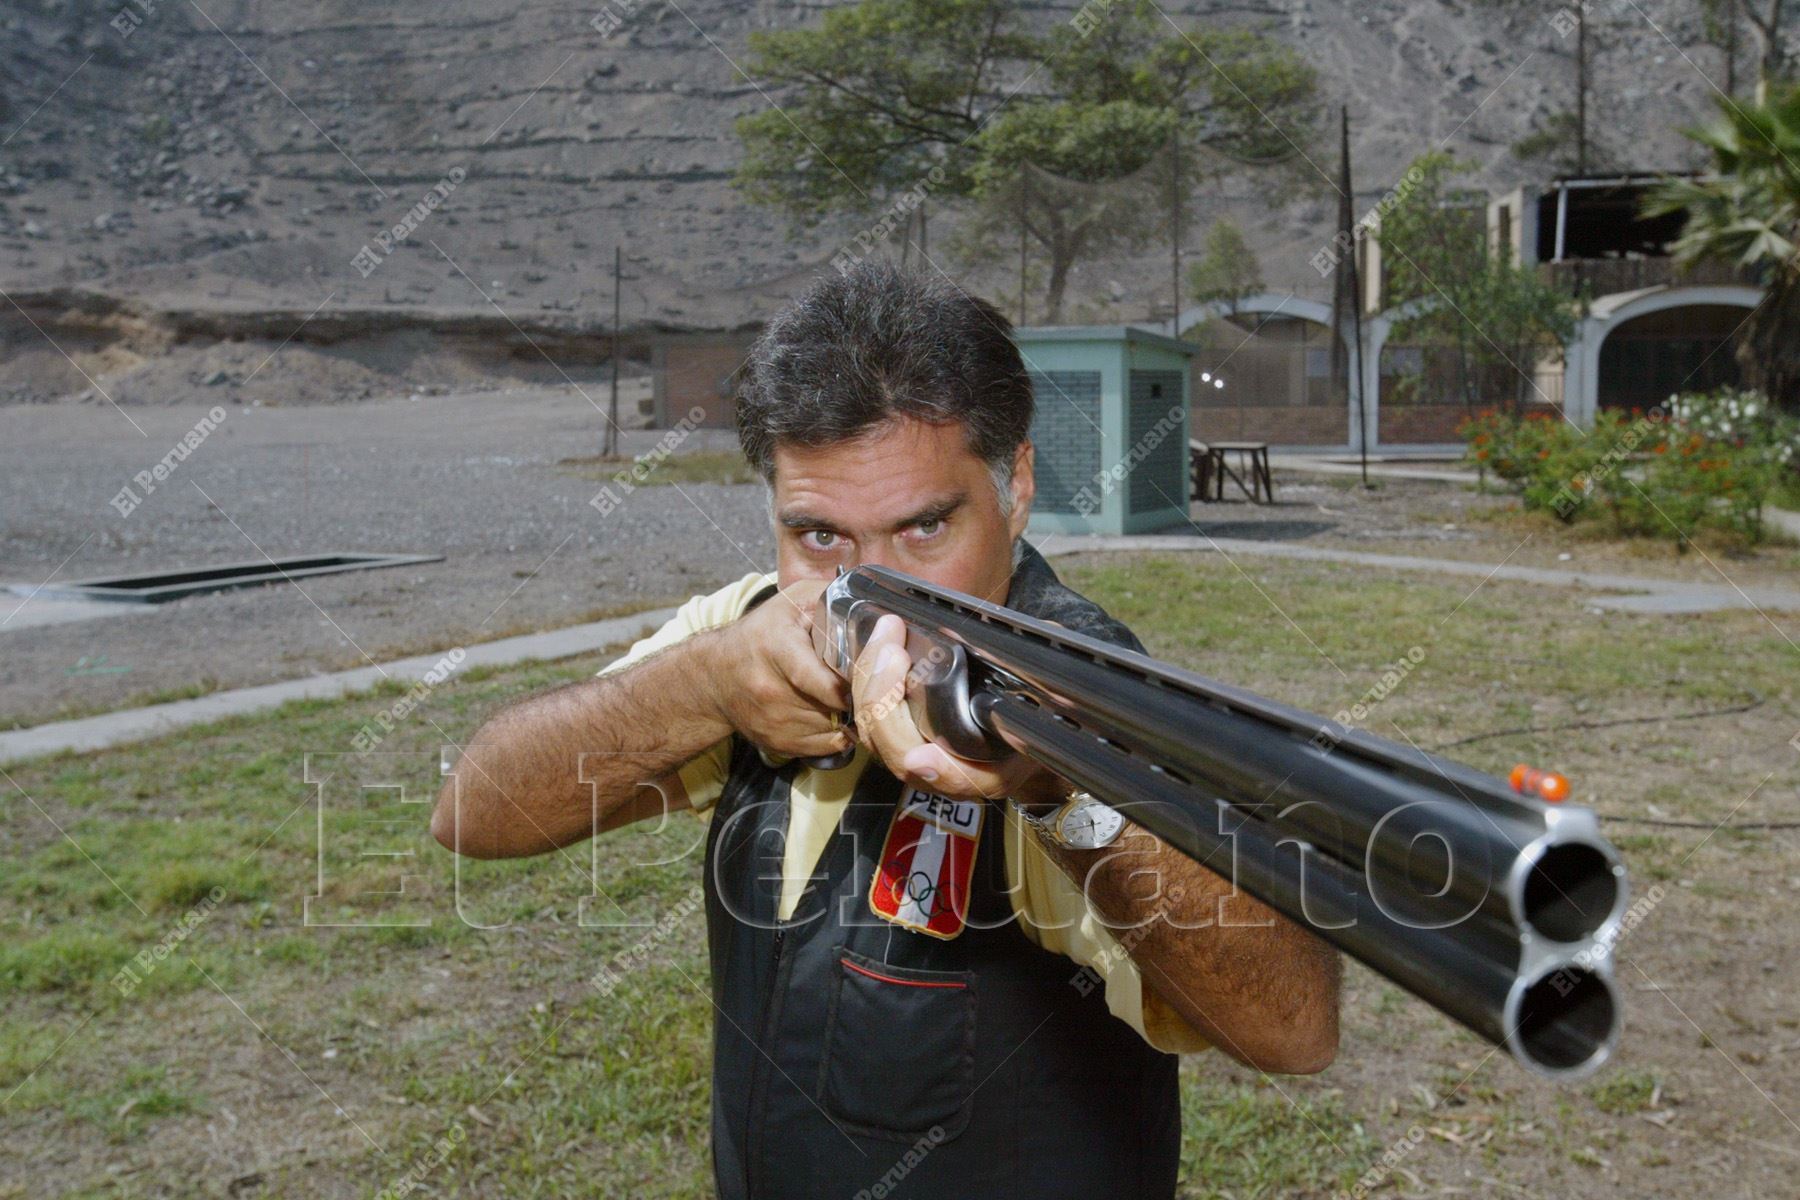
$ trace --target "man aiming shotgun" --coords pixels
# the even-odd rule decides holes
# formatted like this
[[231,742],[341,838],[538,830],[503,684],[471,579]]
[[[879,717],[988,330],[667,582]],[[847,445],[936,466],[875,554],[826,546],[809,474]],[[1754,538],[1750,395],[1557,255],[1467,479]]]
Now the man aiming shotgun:
[[[1338,1039],[1338,955],[1320,939],[1022,754],[991,761],[962,757],[927,739],[899,693],[911,668],[901,621],[887,616],[871,630],[845,679],[827,667],[812,639],[819,597],[840,570],[875,564],[1136,651],[1131,632],[1067,588],[1023,537],[1034,496],[1031,382],[1000,312],[945,283],[874,262],[821,280],[774,318],[752,352],[736,407],[742,449],[771,487],[778,567],[694,600],[595,679],[516,702],[491,718],[471,740],[437,804],[432,831],[443,845],[476,858],[538,854],[676,808],[709,814],[705,882],[714,1004],[713,1158],[721,1198],[852,1194],[907,1158],[899,1194],[914,1196],[1172,1196],[1180,1147],[1175,1054],[1213,1047],[1261,1071],[1318,1072],[1332,1060]],[[808,761],[851,752],[848,766],[828,771]]]

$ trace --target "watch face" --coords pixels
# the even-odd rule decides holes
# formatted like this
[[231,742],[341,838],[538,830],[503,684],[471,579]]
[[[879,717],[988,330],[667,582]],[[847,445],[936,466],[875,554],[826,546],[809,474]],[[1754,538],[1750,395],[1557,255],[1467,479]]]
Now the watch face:
[[1065,844],[1078,849],[1095,849],[1109,845],[1120,835],[1124,822],[1123,814],[1098,801],[1088,800],[1069,807],[1062,815],[1056,830]]

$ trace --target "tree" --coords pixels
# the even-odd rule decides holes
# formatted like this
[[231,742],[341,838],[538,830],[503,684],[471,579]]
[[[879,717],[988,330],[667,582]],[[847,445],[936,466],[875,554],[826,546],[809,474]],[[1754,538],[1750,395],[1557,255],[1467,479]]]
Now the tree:
[[1505,397],[1506,407],[1518,412],[1529,400],[1534,387],[1532,373],[1540,357],[1561,351],[1573,333],[1576,301],[1540,278],[1536,271],[1488,251],[1484,207],[1478,194],[1451,187],[1452,179],[1470,168],[1446,152],[1431,152],[1416,159],[1404,177],[1415,181],[1386,212],[1378,233],[1389,276],[1388,293],[1394,305],[1414,304],[1414,314],[1396,324],[1395,339],[1447,346],[1453,350],[1459,398],[1471,411]]
[[[1533,131],[1512,145],[1514,156],[1526,161],[1542,159],[1562,173],[1584,175],[1597,168],[1599,158],[1593,142],[1593,107],[1592,64],[1595,51],[1600,48],[1598,36],[1591,36],[1591,4],[1580,3],[1559,9],[1550,19],[1550,26],[1563,40],[1573,34],[1574,94],[1572,108],[1556,112],[1540,122],[1534,122]],[[1492,7],[1510,9],[1521,8],[1537,17],[1542,6],[1522,0],[1484,0]]]
[[1729,261],[1761,274],[1767,290],[1766,299],[1749,315],[1736,354],[1746,382],[1787,411],[1800,414],[1800,166],[1800,87],[1791,87],[1771,101],[1747,105],[1724,97],[1718,102],[1719,116],[1712,124],[1686,132],[1713,154],[1714,174],[1709,178],[1667,180],[1646,203],[1647,215],[1686,214],[1683,231],[1670,248],[1679,262],[1690,263],[1705,259]]
[[1049,259],[1045,299],[1048,321],[1059,321],[1069,273],[1078,260],[1109,251],[1138,249],[1174,214],[1167,200],[1233,170],[1274,167],[1295,182],[1313,186],[1312,178],[1295,169],[1301,146],[1314,137],[1315,73],[1296,54],[1271,39],[1244,29],[1196,29],[1171,35],[1169,21],[1151,0],[1119,0],[1093,26],[1071,23],[1055,27],[1041,45],[1048,96],[1010,106],[986,127],[978,139],[982,155],[972,193],[985,227],[1020,231]]
[[1563,109],[1535,122],[1532,131],[1511,145],[1513,156],[1524,162],[1541,162],[1557,173],[1568,175],[1582,175],[1597,170],[1607,170],[1616,157],[1581,128],[1581,119],[1576,111]]
[[1025,105],[993,122],[980,136],[982,156],[973,173],[974,225],[1005,244],[1022,231],[1048,261],[1044,300],[1048,322],[1060,322],[1070,272],[1079,260],[1138,248],[1156,230],[1152,175],[1144,169],[1167,141],[1175,118],[1168,111],[1124,101],[1104,103],[1056,102]]
[[993,0],[866,0],[854,7],[829,10],[820,29],[752,35],[750,75],[795,88],[780,108],[739,119],[746,154],[737,181],[750,199],[780,208],[804,225],[844,211],[869,211],[929,178],[937,199],[972,201],[973,240],[991,257],[1023,237],[1049,260],[1044,284],[1050,320],[1059,319],[1071,269],[1085,256],[1140,245],[1155,229],[1152,167],[1177,143],[1188,161],[1288,162],[1309,136],[1314,74],[1297,55],[1270,39],[1243,29],[1175,31],[1151,0],[1118,0],[1088,7],[1041,35],[1024,30],[1015,5]]
[[1259,262],[1235,222],[1222,217],[1210,227],[1201,255],[1190,267],[1186,281],[1189,297],[1201,303],[1223,302],[1233,311],[1238,302],[1265,289]]
[[1786,46],[1784,24],[1784,9],[1784,0],[1765,0],[1766,8],[1752,0],[1731,0],[1756,32],[1760,48],[1756,100],[1758,104],[1768,104],[1772,90],[1787,78],[1790,59]]
[[750,200],[780,209],[802,226],[812,226],[831,214],[877,210],[891,194],[914,187],[941,168],[943,192],[966,193],[976,152],[969,142],[1004,98],[1002,76],[1008,64],[1029,55],[1034,42],[1018,26],[1015,6],[1003,0],[869,0],[856,6],[827,10],[820,28],[750,34],[749,75],[770,86],[793,85],[779,105],[738,119],[735,126],[746,150],[734,182]]
[[1740,21],[1738,10],[1738,0],[1701,0],[1702,37],[1722,54],[1725,71],[1722,92],[1729,97],[1737,94],[1737,77]]
[[1756,96],[1757,103],[1767,102],[1770,90],[1788,78],[1793,58],[1786,44],[1785,20],[1794,14],[1793,0],[1701,0],[1702,32],[1705,39],[1723,53],[1725,66],[1725,81],[1722,91],[1727,96],[1737,96],[1739,37],[1741,25],[1747,22],[1754,32],[1758,46]]

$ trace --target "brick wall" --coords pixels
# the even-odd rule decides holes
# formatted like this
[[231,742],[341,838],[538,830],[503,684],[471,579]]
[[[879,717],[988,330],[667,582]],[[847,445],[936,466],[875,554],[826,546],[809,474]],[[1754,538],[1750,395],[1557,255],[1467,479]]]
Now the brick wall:
[[1263,406],[1196,408],[1192,413],[1193,437],[1203,441],[1232,440],[1261,441],[1278,445],[1342,446],[1348,443],[1349,423],[1347,410],[1340,405],[1322,406],[1281,405]]
[[733,404],[731,398],[731,375],[744,360],[755,334],[719,335],[719,337],[672,340],[660,348],[658,390],[662,423],[671,426],[695,407],[705,410],[702,426],[709,428],[731,428],[733,424]]
[[1456,427],[1470,415],[1464,405],[1391,405],[1383,403],[1379,415],[1379,441],[1382,445],[1453,443],[1460,440]]

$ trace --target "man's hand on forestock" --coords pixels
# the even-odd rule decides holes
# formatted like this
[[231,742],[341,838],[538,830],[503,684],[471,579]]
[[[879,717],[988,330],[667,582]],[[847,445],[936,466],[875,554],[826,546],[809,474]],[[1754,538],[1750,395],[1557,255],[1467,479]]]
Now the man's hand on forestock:
[[998,800],[1029,790],[1050,779],[1048,772],[1019,754],[998,762],[979,762],[956,756],[924,737],[913,718],[905,694],[913,663],[905,647],[905,625],[898,616],[882,616],[853,667],[854,714],[858,736],[903,784],[956,799]]

